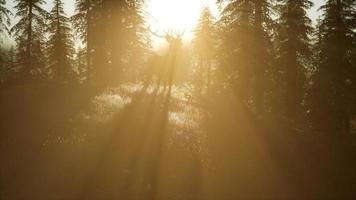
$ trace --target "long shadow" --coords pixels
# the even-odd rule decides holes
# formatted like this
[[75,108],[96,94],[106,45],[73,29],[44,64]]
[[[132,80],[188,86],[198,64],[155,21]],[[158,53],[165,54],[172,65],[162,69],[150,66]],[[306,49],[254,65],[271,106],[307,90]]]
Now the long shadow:
[[[161,93],[158,87],[151,93],[147,92],[148,87],[145,86],[141,91],[133,96],[132,102],[128,105],[116,116],[112,122],[113,129],[109,137],[105,139],[97,154],[97,158],[93,166],[82,192],[82,199],[86,199],[95,198],[92,194],[96,187],[101,184],[111,187],[115,190],[113,198],[119,198],[132,199],[138,195],[137,188],[137,182],[141,179],[147,180],[147,174],[152,174],[158,164],[164,136],[167,132],[168,114],[170,94]],[[154,189],[154,178],[150,177],[150,184]],[[146,163],[147,159],[150,164]]]
[[[179,149],[171,149],[172,147],[167,145],[170,134],[176,134],[171,130],[172,126],[169,121],[169,114],[171,107],[173,107],[174,102],[171,95],[171,90],[167,89],[165,96],[162,100],[162,107],[155,121],[154,126],[151,130],[149,145],[151,146],[147,151],[146,160],[143,174],[145,177],[146,183],[149,187],[149,189],[145,191],[141,188],[142,195],[140,199],[150,200],[159,199],[166,199],[168,194],[169,196],[173,195],[176,198],[192,199],[197,200],[201,198],[200,194],[202,181],[202,174],[201,159],[196,152],[190,152],[177,147]],[[172,175],[172,171],[176,175],[181,176],[175,180],[169,180],[164,176]],[[168,183],[174,184],[170,186],[167,186]],[[172,163],[177,162],[176,165],[172,165]]]
[[155,199],[158,192],[158,180],[163,149],[165,142],[166,137],[169,131],[168,122],[169,108],[171,100],[171,92],[169,89],[162,100],[162,107],[157,114],[155,121],[150,131],[150,140],[148,146],[146,158],[146,166],[143,173],[147,181],[147,185],[149,185],[149,190],[148,188],[147,194],[142,194],[147,197],[145,199],[151,200]]

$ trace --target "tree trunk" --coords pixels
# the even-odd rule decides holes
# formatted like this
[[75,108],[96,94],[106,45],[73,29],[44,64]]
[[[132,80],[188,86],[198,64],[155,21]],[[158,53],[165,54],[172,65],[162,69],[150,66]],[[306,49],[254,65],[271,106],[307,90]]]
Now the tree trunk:
[[28,71],[29,75],[31,71],[33,66],[32,65],[32,31],[32,12],[33,6],[31,1],[29,1],[29,11],[28,16],[29,14],[28,22],[27,35],[27,39],[26,56],[26,62],[28,69]]
[[258,115],[263,115],[264,111],[264,83],[265,83],[264,79],[265,73],[264,75],[265,69],[265,57],[263,49],[264,48],[264,44],[262,22],[262,3],[260,0],[256,0],[258,1],[255,1],[255,26],[256,36],[255,40],[256,44],[260,46],[260,47],[255,46],[256,55],[256,59],[255,66],[253,66],[255,69],[255,93],[256,111]]

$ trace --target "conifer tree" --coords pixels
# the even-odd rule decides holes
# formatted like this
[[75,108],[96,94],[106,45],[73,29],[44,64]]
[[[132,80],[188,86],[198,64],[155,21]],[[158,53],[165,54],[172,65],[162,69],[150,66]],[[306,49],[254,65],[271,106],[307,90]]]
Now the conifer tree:
[[323,17],[318,28],[319,41],[318,44],[318,67],[313,76],[310,94],[310,108],[314,127],[324,132],[340,133],[347,134],[350,130],[350,121],[354,95],[352,89],[355,84],[354,66],[352,64],[352,59],[353,39],[355,35],[355,0],[329,0],[320,8],[323,12]]
[[28,75],[33,74],[38,72],[38,67],[40,67],[35,65],[39,62],[40,58],[35,56],[34,50],[34,46],[39,44],[43,39],[44,35],[42,31],[45,29],[46,25],[45,20],[48,14],[41,6],[46,2],[43,0],[15,0],[16,6],[14,7],[16,11],[16,16],[20,20],[12,27],[11,32],[14,34],[20,49],[20,50],[22,61],[23,72]]
[[86,66],[87,70],[86,71],[87,75],[86,80],[91,81],[94,75],[93,68],[93,53],[95,50],[94,39],[93,35],[94,35],[95,24],[97,23],[98,19],[97,20],[98,14],[96,9],[94,8],[98,6],[98,1],[90,0],[76,0],[75,9],[75,14],[76,15],[72,16],[73,25],[77,34],[78,34],[80,38],[85,45],[86,62]]
[[54,0],[54,6],[50,13],[50,23],[48,28],[49,36],[49,62],[54,74],[53,75],[55,80],[62,83],[64,82],[68,82],[73,72],[72,65],[72,56],[74,52],[73,47],[73,43],[71,33],[70,34],[71,28],[69,22],[69,18],[66,17],[63,7],[63,2],[60,0]]
[[76,29],[86,44],[87,58],[89,78],[97,84],[108,84],[113,80],[117,80],[120,75],[125,71],[132,70],[127,67],[135,65],[139,65],[139,57],[143,56],[147,53],[149,43],[144,24],[144,20],[141,11],[143,5],[143,1],[139,0],[120,1],[108,0],[95,1],[89,0],[77,0],[76,5],[76,13],[73,17],[74,25]]
[[252,56],[250,53],[252,52],[251,43],[252,35],[253,0],[219,0],[218,3],[220,7],[222,7],[221,17],[218,23],[219,42],[218,49],[218,62],[225,75],[227,84],[235,88],[236,91],[242,100],[247,103],[250,96],[251,81],[252,76],[251,65]]
[[219,50],[223,55],[219,54],[219,59],[223,66],[228,69],[227,74],[230,84],[237,88],[237,93],[244,102],[250,104],[251,100],[256,109],[256,113],[260,115],[264,112],[267,76],[267,72],[274,57],[270,55],[272,51],[272,46],[270,40],[270,36],[272,28],[272,6],[270,0],[221,0],[217,2],[223,7],[222,16],[219,22],[221,40]]
[[195,32],[194,47],[197,57],[198,61],[197,80],[199,84],[200,89],[199,87],[200,93],[205,87],[209,92],[209,88],[211,84],[212,74],[212,62],[214,57],[215,51],[215,47],[216,43],[215,38],[216,29],[215,24],[215,20],[209,8],[210,7],[203,7],[200,18],[197,26]]
[[[132,72],[136,65],[140,64],[138,57],[143,56],[147,50],[146,46],[147,42],[145,35],[146,30],[144,25],[144,21],[141,10],[143,4],[143,0],[134,0],[122,1],[104,0],[103,3],[104,10],[103,16],[106,20],[105,28],[106,32],[106,41],[108,45],[105,47],[109,55],[109,63],[108,70],[113,72],[109,74],[115,74],[116,80],[119,75],[123,78],[124,73]],[[111,78],[115,80],[115,77]]]
[[81,83],[85,82],[87,78],[86,75],[87,74],[86,71],[87,70],[86,66],[87,61],[86,56],[86,52],[85,48],[79,48],[76,53],[75,56],[75,70],[77,73],[78,74],[77,79],[78,82]]
[[10,21],[10,17],[12,14],[10,10],[5,7],[6,1],[4,0],[0,0],[0,33],[5,32],[9,32]]
[[0,47],[0,85],[1,85],[5,82],[7,74],[7,66],[6,53],[5,49],[4,49]]
[[253,57],[252,67],[253,71],[252,76],[254,77],[253,86],[253,100],[255,104],[257,115],[263,115],[266,109],[266,100],[267,86],[269,81],[268,78],[270,75],[266,73],[273,70],[270,69],[274,56],[272,53],[271,37],[270,36],[273,29],[272,14],[272,6],[270,0],[254,0],[254,10],[253,37],[251,45],[253,47],[251,53]]
[[127,12],[128,18],[127,23],[126,28],[127,26],[127,34],[128,36],[126,44],[128,52],[128,64],[129,72],[133,72],[136,76],[138,74],[137,70],[140,70],[140,66],[144,65],[147,57],[150,46],[150,40],[147,27],[146,26],[143,12],[142,8],[144,5],[144,1],[140,0],[132,0],[128,2]]
[[288,116],[289,117],[295,117],[295,114],[302,111],[301,106],[303,98],[305,86],[305,77],[307,65],[312,55],[310,44],[312,31],[311,19],[308,17],[307,10],[313,6],[312,2],[308,0],[279,0],[278,8],[279,16],[279,20],[278,38],[279,43],[278,52],[278,60],[280,64],[280,68],[279,71],[283,74],[281,86],[283,85],[282,92],[285,105],[285,109],[283,109]]

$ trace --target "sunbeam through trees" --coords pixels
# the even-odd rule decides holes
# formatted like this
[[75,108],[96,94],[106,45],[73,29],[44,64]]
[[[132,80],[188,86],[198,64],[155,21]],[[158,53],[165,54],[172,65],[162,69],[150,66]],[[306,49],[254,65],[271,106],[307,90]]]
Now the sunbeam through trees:
[[0,0],[0,200],[162,200],[311,199],[356,199],[356,0],[82,0]]

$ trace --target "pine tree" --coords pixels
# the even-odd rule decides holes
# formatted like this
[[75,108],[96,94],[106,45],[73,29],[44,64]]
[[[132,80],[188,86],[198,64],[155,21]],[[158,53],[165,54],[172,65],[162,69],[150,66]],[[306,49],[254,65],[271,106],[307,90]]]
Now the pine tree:
[[127,41],[125,46],[127,46],[128,54],[127,52],[128,58],[128,63],[127,67],[129,68],[128,72],[134,76],[136,76],[140,73],[138,71],[143,69],[139,67],[141,67],[145,64],[148,54],[150,46],[150,40],[147,27],[146,26],[143,12],[142,7],[144,6],[144,2],[141,0],[132,0],[128,1],[127,14],[128,18],[126,27],[127,29]]
[[53,75],[55,80],[62,83],[64,82],[68,82],[73,72],[72,65],[72,56],[74,52],[73,47],[73,43],[71,33],[70,34],[71,29],[69,21],[69,18],[66,17],[63,7],[63,2],[60,0],[54,0],[54,6],[50,13],[50,24],[48,28],[49,36],[49,62],[52,69],[54,73]]
[[221,34],[220,51],[223,55],[219,54],[221,65],[225,65],[228,70],[226,74],[232,85],[237,88],[237,92],[242,100],[247,104],[253,103],[257,114],[263,114],[265,105],[265,101],[267,78],[267,72],[274,57],[270,55],[272,51],[272,46],[270,40],[270,36],[273,24],[272,19],[272,6],[270,0],[235,0],[225,1],[221,0],[217,2],[223,7],[222,16],[219,23]]
[[23,72],[27,74],[27,75],[37,73],[37,68],[36,64],[39,63],[40,58],[35,56],[34,52],[33,47],[43,40],[44,35],[42,31],[45,29],[46,25],[45,20],[48,14],[41,6],[46,2],[43,0],[15,0],[16,4],[15,8],[16,10],[16,15],[19,19],[18,23],[12,27],[11,31],[15,36],[18,43],[19,47],[25,49],[20,49],[21,56],[23,60],[21,61],[23,69]]
[[271,72],[271,64],[274,59],[274,55],[272,53],[271,36],[271,32],[273,29],[272,14],[272,6],[270,0],[254,0],[254,16],[253,33],[253,37],[251,45],[253,48],[251,52],[253,59],[252,65],[253,71],[254,82],[253,83],[254,89],[253,99],[255,103],[256,111],[258,115],[263,115],[266,109],[266,98],[267,88],[266,86],[270,80],[267,78],[270,76],[267,72]]
[[220,67],[225,75],[227,84],[234,87],[240,98],[247,104],[250,97],[251,80],[252,81],[251,61],[253,58],[251,54],[252,50],[251,46],[252,36],[253,0],[237,0],[227,1],[221,0],[217,2],[222,8],[221,17],[218,23],[218,33],[219,37],[218,54],[218,62]]
[[142,13],[143,1],[141,0],[116,1],[112,0],[103,0],[100,4],[96,5],[94,10],[98,20],[94,23],[95,27],[92,32],[92,36],[95,50],[93,56],[93,61],[97,82],[101,82],[105,81],[107,85],[109,82],[116,81],[125,74],[134,73],[136,66],[142,64],[143,58],[147,52],[149,42]]
[[72,17],[73,25],[77,33],[82,41],[85,45],[86,60],[87,76],[86,81],[92,81],[94,75],[93,68],[93,53],[95,49],[93,33],[95,28],[95,24],[97,23],[98,14],[96,9],[94,8],[98,6],[98,1],[90,0],[76,0],[75,10],[76,14]]
[[0,47],[0,85],[1,85],[5,82],[7,75],[7,66],[6,53],[5,49],[4,49]]
[[76,13],[73,17],[74,25],[76,29],[86,44],[86,50],[87,54],[89,79],[93,81],[97,84],[109,84],[113,80],[117,80],[120,75],[131,66],[138,64],[136,58],[144,55],[147,50],[148,38],[145,32],[144,20],[141,11],[144,2],[140,0],[130,0],[126,1],[108,0],[93,1],[89,0],[77,0],[76,9]]
[[5,84],[12,80],[13,78],[14,72],[16,71],[15,56],[15,52],[14,47],[11,46],[9,49],[5,48],[0,48],[0,84]]
[[126,75],[130,71],[129,68],[136,60],[132,58],[137,56],[145,51],[144,46],[145,40],[140,40],[142,39],[141,35],[144,31],[144,22],[141,13],[141,9],[143,5],[143,1],[139,0],[118,1],[110,0],[104,0],[103,4],[104,10],[104,16],[106,20],[105,28],[106,32],[106,41],[108,45],[105,47],[110,56],[108,70],[111,71],[111,75],[116,75],[110,79],[118,79],[119,75],[122,79],[125,71]]
[[212,62],[214,57],[215,51],[215,47],[216,43],[215,38],[216,29],[215,24],[215,19],[210,10],[209,7],[203,7],[200,18],[197,26],[195,32],[194,47],[198,60],[197,80],[199,87],[198,85],[199,94],[205,87],[208,92],[211,84],[212,74]]
[[283,85],[283,97],[285,105],[285,112],[290,118],[295,117],[296,113],[301,113],[302,109],[301,103],[302,104],[305,86],[305,77],[307,65],[312,55],[310,43],[311,41],[311,36],[313,29],[311,23],[311,19],[308,17],[307,10],[313,6],[312,2],[308,0],[278,0],[279,23],[278,36],[279,45],[278,48],[278,61],[280,65],[279,72],[282,72],[283,76],[281,85]]
[[[313,82],[310,93],[310,109],[313,117],[314,127],[322,131],[334,133],[348,133],[350,128],[351,108],[354,95],[352,89],[356,83],[355,80],[354,70],[352,64],[352,59],[353,39],[355,35],[355,30],[356,26],[355,19],[355,0],[329,0],[320,8],[324,13],[318,29],[319,40],[318,45],[319,50],[318,61],[318,67],[313,77]],[[339,136],[343,134],[336,134]]]
[[107,85],[115,79],[119,79],[119,76],[121,76],[123,71],[123,63],[128,64],[128,46],[126,45],[129,40],[126,25],[129,21],[128,1],[124,1],[120,0],[119,1],[111,0],[103,0],[102,4],[101,15],[104,22],[103,24],[98,24],[101,28],[101,34],[96,36],[97,40],[101,44],[107,44],[105,45],[98,45],[98,48],[102,49],[102,52],[105,52],[105,55],[99,54],[96,55],[97,59],[97,63],[101,65],[101,67],[97,69],[98,80],[108,80]]
[[[8,58],[7,67],[10,74],[9,75],[11,76],[16,70],[16,55],[15,48],[12,46],[9,51],[7,56]],[[9,77],[10,80],[12,77]]]
[[79,48],[76,53],[75,62],[75,71],[76,71],[78,75],[77,79],[79,83],[81,83],[85,82],[87,78],[86,75],[87,74],[86,71],[87,70],[86,65],[87,60],[86,57],[86,52],[85,48]]
[[5,32],[9,32],[10,21],[10,17],[12,14],[10,10],[5,7],[6,1],[4,0],[0,0],[0,33]]

